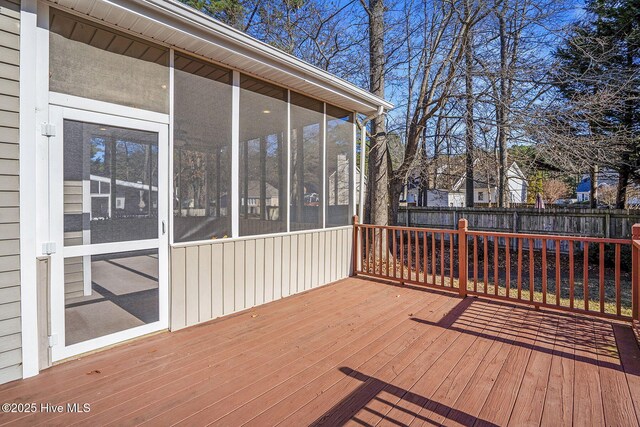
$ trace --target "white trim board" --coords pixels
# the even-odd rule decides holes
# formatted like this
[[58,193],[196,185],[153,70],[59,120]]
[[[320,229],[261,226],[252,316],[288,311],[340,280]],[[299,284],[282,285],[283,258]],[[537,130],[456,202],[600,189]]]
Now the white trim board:
[[38,41],[42,39],[42,30],[38,30],[38,4],[36,0],[21,0],[20,25],[20,120],[19,124],[20,192],[20,267],[22,366],[22,378],[30,377],[39,373],[39,350],[37,289],[37,263],[36,258],[38,254],[36,249],[38,200],[37,187],[37,171],[36,160],[38,156],[35,141],[42,142],[36,131],[38,120],[42,115],[42,110],[38,110],[40,98],[38,94],[39,87],[38,76],[42,76],[42,70],[38,70]]

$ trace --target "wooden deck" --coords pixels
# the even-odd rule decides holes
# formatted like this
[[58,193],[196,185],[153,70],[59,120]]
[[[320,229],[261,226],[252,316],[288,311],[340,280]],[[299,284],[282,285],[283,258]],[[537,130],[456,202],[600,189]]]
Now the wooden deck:
[[93,425],[244,425],[258,426],[351,425],[587,425],[638,426],[640,413],[640,352],[629,325],[575,315],[561,314],[472,298],[461,299],[453,294],[353,278],[206,324],[143,339],[54,367],[36,377],[0,386],[0,402],[48,404],[91,403],[89,413],[0,414],[0,424]]

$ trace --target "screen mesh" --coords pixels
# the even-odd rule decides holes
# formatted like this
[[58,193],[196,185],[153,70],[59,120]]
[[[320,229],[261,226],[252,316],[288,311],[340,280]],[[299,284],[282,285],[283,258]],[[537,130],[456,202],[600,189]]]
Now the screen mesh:
[[287,113],[286,90],[246,76],[242,76],[240,95],[240,204],[240,236],[274,233],[286,231],[287,225],[286,195],[287,177],[287,151],[286,147]]
[[230,186],[231,176],[231,71],[182,55],[176,55],[174,82],[175,86],[174,103],[174,242],[181,242],[214,239],[231,236]]
[[56,92],[163,113],[169,113],[169,53],[167,49],[153,45],[149,43],[51,8],[50,17],[50,39],[49,52],[50,90]]
[[326,227],[350,225],[352,221],[353,205],[353,193],[354,187],[351,174],[353,139],[353,114],[334,106],[327,105],[327,132],[326,143],[327,191],[328,195],[327,200]]
[[291,144],[291,193],[290,197],[291,213],[291,231],[322,228],[322,204],[323,200],[322,189],[322,147],[324,112],[324,104],[319,101],[291,92],[290,98],[291,136],[290,140]]

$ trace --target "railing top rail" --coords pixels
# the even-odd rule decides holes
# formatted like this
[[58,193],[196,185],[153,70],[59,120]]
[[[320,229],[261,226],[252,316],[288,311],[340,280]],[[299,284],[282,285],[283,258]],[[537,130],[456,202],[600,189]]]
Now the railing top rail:
[[549,234],[539,234],[517,233],[496,232],[492,232],[472,230],[468,230],[466,234],[470,235],[490,237],[502,237],[542,240],[563,241],[572,241],[594,243],[617,244],[623,244],[627,245],[632,243],[630,239],[603,238],[599,237],[589,237],[565,235]]
[[457,229],[441,228],[433,228],[417,227],[395,226],[387,226],[371,224],[361,224],[359,223],[355,226],[365,228],[372,228],[389,230],[404,231],[410,230],[411,231],[440,233],[455,234],[458,232]]

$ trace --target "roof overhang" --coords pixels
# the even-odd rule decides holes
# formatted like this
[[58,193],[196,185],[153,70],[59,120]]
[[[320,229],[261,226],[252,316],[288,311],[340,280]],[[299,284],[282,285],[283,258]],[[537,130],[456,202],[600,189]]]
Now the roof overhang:
[[393,108],[392,104],[355,85],[249,36],[202,13],[174,0],[49,0],[65,9],[142,37],[159,44],[192,53],[237,70],[305,94],[346,109],[369,115]]

